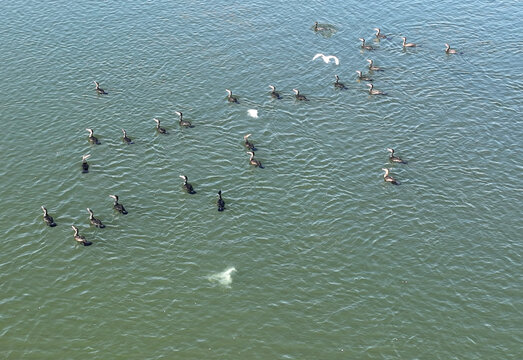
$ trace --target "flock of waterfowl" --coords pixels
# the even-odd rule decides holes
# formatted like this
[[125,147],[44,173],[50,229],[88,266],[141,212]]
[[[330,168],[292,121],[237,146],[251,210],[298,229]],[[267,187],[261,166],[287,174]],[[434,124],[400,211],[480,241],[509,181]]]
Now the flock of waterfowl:
[[[261,162],[253,157],[256,149],[251,141],[249,141],[250,134],[244,135],[244,144],[248,151],[247,152],[250,156],[249,163],[256,167],[263,168]],[[85,246],[92,245],[92,242],[87,240],[84,236],[80,235],[78,226],[72,225],[74,233],[73,237],[76,242]],[[124,206],[120,203],[118,195],[108,195],[114,199],[113,207],[116,211],[124,215],[129,214]],[[93,211],[89,208],[86,209],[89,214],[89,220],[90,224],[98,228],[106,228],[101,220],[95,217]],[[55,227],[56,224],[53,218],[48,212],[47,208],[41,206],[43,213],[43,221],[50,227]],[[183,180],[182,188],[189,194],[197,194],[193,187],[188,181],[187,175],[179,175]],[[101,145],[101,143],[94,134],[94,130],[90,128],[86,128],[88,135],[87,139],[90,144],[95,145]],[[179,118],[178,120],[180,127],[193,128],[191,122],[183,119],[183,112],[175,111]],[[222,197],[222,191],[218,190],[218,198],[216,202],[217,210],[221,212],[225,210],[225,202]],[[91,155],[87,154],[82,156],[82,161],[81,165],[82,173],[89,173],[89,164],[87,160]],[[126,130],[122,129],[123,135],[122,140],[126,145],[135,144],[127,134]],[[235,103],[239,102],[229,89],[226,89],[228,102]],[[160,120],[155,118],[157,132],[160,134],[167,134],[166,129],[160,126]],[[100,95],[109,95],[106,91],[100,87],[99,83],[94,81],[96,92]],[[277,98],[281,98],[272,86],[272,91],[271,96]]]
[[[356,70],[357,76],[357,80],[368,82],[369,92],[370,95],[386,95],[382,91],[374,89],[370,75],[373,72],[383,71],[382,69],[374,65],[372,59],[367,59],[369,74],[364,74],[360,71]],[[248,139],[252,134],[247,134],[243,137],[244,145],[248,151],[250,165],[263,169],[262,163],[258,160],[254,158],[256,149],[253,143]],[[80,234],[77,226],[71,225],[74,232],[74,241],[87,247],[93,243]],[[119,201],[119,196],[112,194],[108,196],[114,200],[113,206],[114,210],[124,215],[128,213],[123,205]],[[89,207],[87,209],[90,224],[98,228],[104,228],[105,226],[101,220],[95,217],[93,212]],[[45,207],[41,206],[44,222],[50,227],[57,226],[53,218]],[[313,60],[320,58],[327,64],[332,60],[336,65],[339,65],[339,60],[336,56],[330,55],[329,56],[319,53],[314,56]],[[196,192],[193,187],[188,181],[187,175],[179,175],[183,180],[183,189],[189,194],[195,194]],[[390,163],[404,164],[408,163],[395,155],[395,150],[391,148],[386,148],[390,154],[389,159]],[[183,119],[183,112],[175,111],[179,118],[178,122],[180,127],[190,128],[194,127],[191,122]],[[383,177],[384,181],[395,185],[399,185],[398,181],[390,175],[390,169],[383,168],[384,173]],[[95,135],[93,129],[87,128],[88,134],[88,142],[94,145],[100,145],[101,143]],[[222,212],[225,208],[225,203],[223,199],[221,190],[219,190],[216,203],[218,211]],[[89,167],[87,160],[90,156],[90,153],[82,156],[82,161],[81,165],[82,173],[89,173]],[[239,103],[238,98],[232,94],[231,89],[225,89],[228,103]],[[160,125],[160,119],[154,118],[156,125],[156,129],[159,134],[167,134],[167,130]],[[308,101],[307,97],[301,94],[298,89],[292,89],[295,95],[296,101]],[[275,99],[281,99],[280,94],[273,85],[269,85],[271,97]],[[332,31],[330,29],[315,22],[313,29],[316,32]],[[362,50],[376,50],[373,46],[367,45],[364,38],[359,38]],[[94,81],[95,87],[95,91],[100,95],[109,95],[106,91],[102,89],[97,81]],[[339,81],[339,75],[334,75],[336,80],[333,86],[338,89],[346,89],[345,85]],[[382,34],[380,28],[373,28],[376,32],[374,35],[377,40],[386,39],[386,35]],[[125,129],[122,129],[123,134],[122,141],[128,145],[133,144],[132,139],[128,137]],[[407,43],[407,37],[402,37],[403,42],[402,44],[403,48],[411,48],[416,47],[416,43]],[[445,53],[450,54],[454,54],[459,53],[454,49],[450,48],[449,44],[445,44]]]
[[[368,92],[371,95],[386,95],[386,93],[380,90],[374,89],[373,80],[370,76],[373,72],[379,72],[384,70],[379,67],[375,66],[372,59],[367,59],[369,72],[368,74],[363,74],[360,70],[356,70],[357,76],[356,80],[370,82],[366,84],[369,88]],[[315,60],[319,58],[323,59],[325,63],[329,63],[332,59],[336,65],[339,65],[339,59],[333,55],[326,55],[319,53],[314,56],[312,60]],[[333,31],[330,25],[321,25],[317,22],[315,22],[313,30],[320,33],[325,32],[329,33]],[[383,176],[386,182],[396,185],[400,184],[395,178],[390,175],[390,169],[383,168],[384,173]],[[407,162],[394,155],[394,149],[388,148],[387,150],[390,152],[389,161],[395,163],[406,164]],[[359,38],[361,45],[361,49],[364,51],[369,51],[378,50],[374,47],[366,44],[366,40],[363,38]],[[374,36],[378,42],[382,39],[387,39],[387,35],[381,33],[381,28],[374,28],[375,32]],[[407,43],[407,37],[403,36],[402,39],[402,45],[403,49],[418,47],[415,43]],[[340,89],[346,89],[345,85],[339,81],[339,75],[334,75],[336,80],[334,83],[334,87]],[[458,50],[450,48],[450,45],[446,43],[444,52],[447,54],[458,54]],[[300,93],[294,89],[297,98]],[[305,96],[304,98],[298,100],[306,100]]]

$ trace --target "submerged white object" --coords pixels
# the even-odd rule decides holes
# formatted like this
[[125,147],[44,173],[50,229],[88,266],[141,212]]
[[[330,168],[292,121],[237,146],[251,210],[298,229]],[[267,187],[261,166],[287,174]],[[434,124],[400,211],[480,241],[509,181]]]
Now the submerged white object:
[[250,109],[246,112],[248,112],[248,115],[254,118],[258,118],[258,110],[254,109]]
[[339,65],[339,59],[335,56],[333,55],[327,56],[323,54],[319,53],[315,55],[312,60],[314,60],[320,57],[324,60],[325,63],[329,63],[331,59],[335,62],[336,65]]
[[232,273],[236,271],[235,267],[231,267],[222,272],[211,275],[208,278],[210,281],[217,282],[222,285],[228,287],[229,287],[232,282]]

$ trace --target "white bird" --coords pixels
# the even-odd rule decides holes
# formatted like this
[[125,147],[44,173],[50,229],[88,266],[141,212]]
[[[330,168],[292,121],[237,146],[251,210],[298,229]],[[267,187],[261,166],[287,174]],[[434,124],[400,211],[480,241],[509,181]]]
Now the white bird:
[[258,111],[255,109],[250,109],[246,112],[248,112],[248,115],[254,118],[258,118]]
[[329,63],[331,59],[334,60],[335,64],[338,65],[339,65],[339,60],[336,56],[330,55],[332,56],[327,56],[323,54],[319,53],[315,55],[312,60],[314,60],[320,57],[324,60],[325,63]]

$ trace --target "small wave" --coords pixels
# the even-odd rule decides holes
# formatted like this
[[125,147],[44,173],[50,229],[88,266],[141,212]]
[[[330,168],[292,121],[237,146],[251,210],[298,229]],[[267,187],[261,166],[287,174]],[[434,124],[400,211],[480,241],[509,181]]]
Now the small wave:
[[231,274],[236,271],[235,267],[230,267],[224,271],[209,276],[208,279],[212,282],[216,282],[224,286],[229,287],[232,282],[232,278]]

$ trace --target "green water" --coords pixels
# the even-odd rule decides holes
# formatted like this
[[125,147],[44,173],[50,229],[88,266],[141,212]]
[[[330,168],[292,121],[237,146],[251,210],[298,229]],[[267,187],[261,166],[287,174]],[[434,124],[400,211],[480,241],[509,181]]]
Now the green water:
[[[0,358],[11,359],[520,359],[523,354],[521,163],[522,45],[520,38],[522,6],[520,2],[396,2],[392,4],[325,1],[275,3],[251,0],[242,2],[68,2],[4,2],[0,19],[2,98],[0,221]],[[371,73],[375,87],[388,95],[370,96],[364,83],[356,81],[356,69],[365,71],[369,57],[385,71]],[[242,138],[249,132],[264,169],[250,167]],[[331,37],[312,31],[315,20],[336,27]],[[117,194],[130,214],[124,216],[113,211],[110,194]],[[390,164],[386,147],[393,147],[409,164]],[[317,53],[339,56],[340,66],[311,59]],[[107,225],[103,230],[89,225],[87,206]],[[58,225],[49,229],[42,220],[41,205],[46,206]],[[75,244],[71,224],[94,245],[86,247]],[[182,190],[180,175],[186,174],[197,193],[191,196]],[[179,128],[175,111],[182,111],[195,128]],[[86,128],[93,128],[102,145],[89,145]],[[89,174],[81,174],[81,157],[91,153]],[[384,166],[401,184],[396,186],[383,182]],[[222,190],[227,210],[216,211],[217,190]],[[378,50],[362,52],[358,38],[363,37]],[[303,103],[295,100],[291,89],[297,88],[311,100]],[[418,44],[415,49],[402,50],[401,35]],[[169,135],[157,135],[153,118],[159,118]],[[239,97],[240,104],[228,104],[226,87]],[[375,26],[380,26],[387,39],[372,40]],[[282,93],[281,101],[270,98],[271,83]],[[135,142],[130,146],[121,142],[122,127]],[[92,80],[97,80],[109,95],[97,95]],[[348,89],[334,90],[335,73]],[[445,42],[461,53],[445,55]],[[258,109],[259,118],[249,117],[248,109]]]

